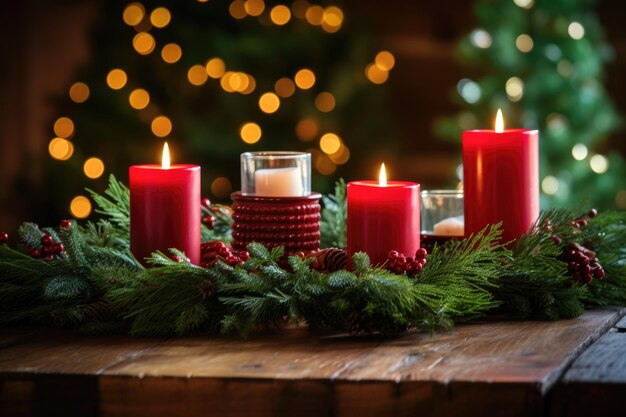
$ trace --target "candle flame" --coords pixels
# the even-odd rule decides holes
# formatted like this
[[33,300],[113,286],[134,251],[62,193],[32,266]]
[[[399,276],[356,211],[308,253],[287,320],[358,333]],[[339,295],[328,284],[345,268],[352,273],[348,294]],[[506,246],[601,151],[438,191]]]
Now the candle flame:
[[167,142],[164,143],[164,144],[162,156],[162,169],[169,169],[170,167],[170,157],[169,148]]
[[503,133],[504,129],[504,121],[501,109],[498,109],[495,122],[495,132],[498,133]]
[[383,164],[382,162],[379,174],[379,186],[387,186],[387,176],[385,166],[384,162]]

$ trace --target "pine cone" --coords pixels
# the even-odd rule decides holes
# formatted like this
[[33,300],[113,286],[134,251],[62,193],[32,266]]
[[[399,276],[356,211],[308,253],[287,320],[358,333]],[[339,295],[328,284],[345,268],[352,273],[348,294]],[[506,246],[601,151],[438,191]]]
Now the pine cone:
[[323,249],[316,253],[311,256],[315,256],[318,263],[319,264],[317,269],[324,272],[332,272],[348,268],[347,267],[347,251],[343,249],[335,248],[326,248],[328,249]]

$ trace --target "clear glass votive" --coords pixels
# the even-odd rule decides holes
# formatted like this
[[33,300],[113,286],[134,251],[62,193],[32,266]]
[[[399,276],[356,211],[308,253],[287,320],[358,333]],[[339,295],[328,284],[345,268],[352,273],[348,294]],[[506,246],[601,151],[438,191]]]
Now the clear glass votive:
[[453,238],[463,238],[464,234],[464,208],[463,191],[451,190],[425,190],[421,192],[421,246],[426,247],[429,251],[435,243],[442,244]]
[[311,154],[304,152],[275,152],[263,151],[241,153],[241,194],[248,195],[274,197],[296,197],[307,196],[311,194]]

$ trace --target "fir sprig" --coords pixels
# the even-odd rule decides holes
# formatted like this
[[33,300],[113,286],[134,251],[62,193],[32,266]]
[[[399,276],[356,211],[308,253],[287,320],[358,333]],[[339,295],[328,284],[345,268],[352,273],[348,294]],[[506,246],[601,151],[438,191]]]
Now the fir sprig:
[[321,247],[326,248],[330,247],[347,248],[347,190],[345,181],[341,178],[335,185],[334,193],[322,197],[323,208],[321,214],[321,221],[320,225],[321,237]]

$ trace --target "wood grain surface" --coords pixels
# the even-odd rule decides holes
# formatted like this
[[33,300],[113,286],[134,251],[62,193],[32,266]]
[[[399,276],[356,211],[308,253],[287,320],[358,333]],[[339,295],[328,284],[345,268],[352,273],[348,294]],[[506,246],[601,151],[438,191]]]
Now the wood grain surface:
[[589,312],[577,319],[552,322],[493,322],[462,325],[454,331],[433,336],[417,333],[394,339],[321,334],[300,328],[254,335],[245,341],[235,337],[196,337],[162,340],[119,337],[85,337],[73,332],[5,329],[0,333],[0,415],[199,416],[364,416],[507,415],[516,416],[545,415],[547,410],[562,410],[548,406],[555,385],[583,350],[599,338],[623,316],[624,309],[610,308]]

